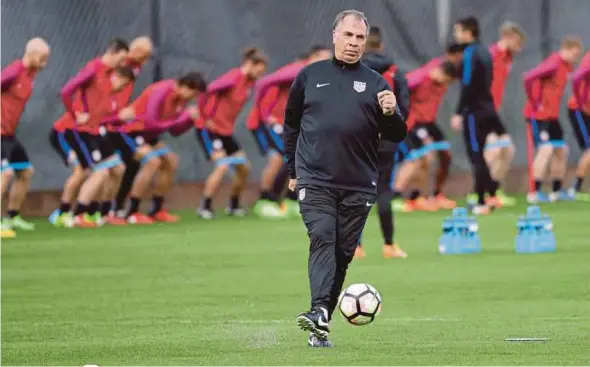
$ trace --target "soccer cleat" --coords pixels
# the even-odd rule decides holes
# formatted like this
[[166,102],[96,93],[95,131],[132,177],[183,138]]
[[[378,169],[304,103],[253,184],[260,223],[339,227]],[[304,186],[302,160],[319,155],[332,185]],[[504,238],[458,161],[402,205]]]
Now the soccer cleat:
[[228,208],[230,207],[226,208],[226,214],[230,216],[242,217],[246,216],[246,210],[245,210],[241,208]]
[[14,230],[14,229],[26,231],[32,231],[35,229],[35,225],[32,223],[26,221],[19,215],[12,218],[5,219],[6,223],[6,224],[9,228]]
[[494,208],[494,209],[498,209],[503,207],[503,204],[500,198],[496,196],[492,197],[488,197],[486,200],[486,205],[487,205]]
[[110,213],[106,218],[106,224],[108,224],[114,226],[124,226],[128,225],[128,222],[123,218],[121,218],[117,216],[113,213]]
[[428,200],[422,197],[420,197],[414,200],[408,200],[404,203],[403,212],[423,211],[430,212],[434,212],[438,210],[438,208],[435,203]]
[[392,210],[396,212],[403,212],[405,207],[405,203],[404,199],[400,198],[395,198],[397,199],[392,200]]
[[467,201],[465,202],[472,205],[476,205],[478,201],[478,195],[475,193],[471,193],[467,195],[465,200]]
[[126,221],[130,224],[146,225],[153,224],[154,220],[148,216],[142,213],[136,213],[130,214]]
[[54,225],[57,227],[72,228],[74,225],[74,219],[73,215],[69,212],[64,212],[66,213],[61,213],[55,220]]
[[85,215],[82,214],[74,217],[73,226],[79,228],[96,228],[97,224],[86,219]]
[[457,203],[453,200],[449,199],[442,194],[438,194],[438,195],[434,197],[434,203],[435,201],[437,207],[441,209],[454,209],[457,205]]
[[491,210],[489,206],[485,205],[475,205],[472,210],[472,213],[475,215],[486,215],[491,214]]
[[196,214],[202,219],[210,220],[214,218],[215,216],[214,212],[210,210],[200,208],[196,210]]
[[577,201],[586,202],[590,202],[590,192],[586,193],[582,192],[576,192],[575,188],[570,188],[568,191],[568,195],[572,197]]
[[308,338],[308,344],[310,347],[321,348],[328,348],[333,346],[333,344],[328,340],[322,340],[318,338],[312,333],[311,332]]
[[365,257],[366,255],[365,251],[364,250],[361,246],[357,246],[355,250],[354,257],[354,259],[360,259]]
[[551,202],[549,196],[541,191],[536,191],[538,192],[531,192],[527,194],[527,202],[530,204],[544,203],[548,203]]
[[180,217],[176,215],[174,215],[166,211],[162,210],[150,216],[155,220],[155,221],[169,223],[175,223],[180,221]]
[[256,202],[254,207],[254,211],[257,216],[265,218],[276,219],[285,218],[287,215],[287,210],[283,210],[280,205],[274,202],[267,200],[260,200]]
[[516,198],[508,196],[507,196],[503,190],[497,190],[496,192],[496,196],[504,207],[515,206],[517,202]]
[[95,223],[98,227],[104,225],[106,221],[105,220],[99,212],[97,212],[91,215],[86,213],[84,215],[84,219],[89,222]]
[[6,224],[5,223],[1,223],[0,226],[0,238],[4,239],[11,238],[15,238],[17,233]]
[[404,259],[408,257],[407,253],[403,251],[399,245],[395,244],[391,245],[389,244],[385,244],[383,248],[383,257],[386,258],[404,258]]
[[553,192],[549,194],[549,199],[551,202],[562,201],[573,201],[575,198],[573,194],[572,194],[568,191],[561,190],[557,192]]
[[329,333],[329,325],[327,311],[325,308],[320,308],[318,307],[310,311],[299,314],[296,320],[298,325],[302,330],[310,332],[316,337],[320,340],[325,341],[327,340]]

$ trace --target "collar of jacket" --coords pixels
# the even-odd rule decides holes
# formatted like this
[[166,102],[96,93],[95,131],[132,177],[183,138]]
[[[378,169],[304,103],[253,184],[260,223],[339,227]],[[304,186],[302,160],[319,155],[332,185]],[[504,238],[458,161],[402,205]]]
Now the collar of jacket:
[[334,56],[332,59],[332,62],[343,69],[357,69],[360,65],[360,60],[354,63],[350,64],[343,61],[339,60]]

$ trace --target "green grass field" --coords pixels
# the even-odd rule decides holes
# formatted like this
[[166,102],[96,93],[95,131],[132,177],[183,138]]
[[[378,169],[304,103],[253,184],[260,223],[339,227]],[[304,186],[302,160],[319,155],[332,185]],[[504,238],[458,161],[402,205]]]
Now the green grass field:
[[[295,315],[308,308],[307,256],[308,244],[303,224],[298,220],[269,221],[253,218],[241,219],[221,218],[212,222],[200,221],[187,212],[181,224],[144,227],[58,230],[41,221],[35,233],[20,233],[17,239],[2,242],[2,365],[364,365],[590,365],[590,208],[587,203],[554,204],[543,208],[553,218],[559,251],[555,254],[518,255],[513,252],[516,219],[526,208],[522,206],[478,219],[485,252],[479,255],[441,256],[436,252],[441,222],[446,213],[398,215],[398,241],[410,255],[406,260],[381,259],[381,240],[375,215],[371,216],[363,239],[369,257],[352,263],[346,283],[367,282],[378,288],[384,300],[383,312],[373,324],[361,328],[349,325],[336,313],[331,336],[336,348],[319,350],[306,347],[306,334],[296,328]],[[548,337],[547,343],[505,343],[507,337]]]

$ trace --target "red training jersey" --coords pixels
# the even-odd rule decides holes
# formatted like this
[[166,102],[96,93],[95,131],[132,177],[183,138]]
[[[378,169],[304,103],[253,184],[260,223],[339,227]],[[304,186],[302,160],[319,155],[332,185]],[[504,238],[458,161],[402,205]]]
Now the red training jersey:
[[206,121],[210,121],[212,126],[206,126],[211,131],[222,136],[229,136],[233,135],[235,121],[239,113],[251,94],[255,81],[244,74],[240,68],[235,68],[230,70],[211,83],[200,105],[201,109],[201,118],[197,125],[198,128],[204,126]]
[[53,125],[53,129],[58,132],[64,132],[64,131],[73,129],[76,124],[72,117],[69,113],[64,113],[59,119],[55,121]]
[[493,71],[492,78],[491,93],[496,111],[500,109],[502,102],[507,78],[512,66],[513,60],[513,55],[509,50],[501,48],[498,43],[489,46],[489,51],[492,57],[492,65]]
[[590,114],[590,52],[587,52],[585,56],[582,59],[578,68],[572,77],[572,95],[568,101],[568,108],[571,109],[576,110],[580,109],[580,101],[582,105],[582,109],[586,114]]
[[34,80],[36,72],[27,69],[21,60],[16,60],[1,71],[1,136],[13,136],[17,128],[20,118],[31,95],[32,95]]
[[568,75],[572,70],[572,65],[561,58],[558,52],[554,52],[537,67],[524,74],[524,83],[525,91],[528,97],[524,108],[524,114],[527,119],[548,120],[557,120],[560,112],[560,105],[564,89],[567,82]]
[[410,96],[410,109],[406,123],[409,130],[417,123],[433,123],[436,121],[437,111],[440,104],[448,87],[447,85],[439,83],[432,79],[429,74],[432,69],[439,66],[442,61],[438,60],[439,62],[435,63],[431,62],[422,67],[410,72],[406,75]]

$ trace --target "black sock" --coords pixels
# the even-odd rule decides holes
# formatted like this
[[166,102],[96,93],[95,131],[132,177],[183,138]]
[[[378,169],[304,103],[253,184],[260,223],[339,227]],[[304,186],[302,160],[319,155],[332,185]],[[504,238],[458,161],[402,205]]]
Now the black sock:
[[287,198],[290,200],[295,201],[297,201],[297,193],[294,191],[289,190],[287,194]]
[[552,184],[552,188],[553,192],[559,192],[561,190],[562,186],[562,180],[554,180]]
[[581,190],[582,185],[584,180],[584,177],[577,177],[574,186],[574,188],[576,192],[580,192]]
[[7,213],[9,218],[13,218],[19,216],[19,211],[17,210],[8,210]]
[[386,193],[379,194],[377,199],[378,213],[380,225],[385,245],[393,245],[394,229],[394,223],[393,212],[391,206],[391,194]]
[[542,183],[543,182],[539,180],[535,180],[534,184],[535,188],[536,193],[537,192],[541,191]]
[[496,196],[496,192],[499,186],[499,182],[494,180],[494,181],[491,182],[490,187],[488,191],[488,194],[492,197]]
[[112,206],[112,202],[110,201],[105,201],[100,204],[100,210],[101,216],[108,216]]
[[87,205],[84,204],[78,201],[75,207],[74,214],[76,216],[83,214],[87,212]]
[[440,190],[434,190],[433,195],[435,197],[439,195],[440,194]]
[[410,195],[409,199],[412,200],[413,200],[417,199],[420,195],[420,191],[418,190],[413,190]]
[[485,205],[485,192],[481,191],[483,192],[477,192],[478,198],[478,205]]
[[69,203],[61,202],[60,207],[60,212],[61,214],[69,212],[71,209],[71,204]]
[[273,191],[261,191],[260,198],[260,200],[266,200],[275,202],[279,203],[279,199]]
[[232,209],[238,209],[239,207],[239,196],[232,196],[230,199],[229,208]]
[[138,212],[141,200],[135,197],[131,197],[130,201],[130,205],[127,216],[129,216]]
[[98,201],[91,201],[87,208],[87,211],[89,215],[93,215],[98,211],[99,205]]
[[209,211],[211,211],[212,203],[212,198],[208,197],[205,197],[202,202],[202,206],[201,209]]
[[155,196],[152,198],[152,202],[153,204],[149,214],[152,215],[153,215],[161,211],[163,206],[164,198],[163,196]]

